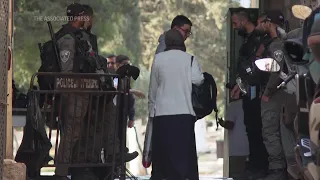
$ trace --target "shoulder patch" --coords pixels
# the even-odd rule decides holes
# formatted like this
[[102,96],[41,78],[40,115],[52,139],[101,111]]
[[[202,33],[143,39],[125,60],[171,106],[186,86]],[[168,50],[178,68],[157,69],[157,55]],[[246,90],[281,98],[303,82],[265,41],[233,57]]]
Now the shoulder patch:
[[277,50],[275,51],[274,51],[273,55],[276,61],[281,62],[283,60],[284,56],[284,54],[282,50]]
[[60,58],[63,63],[66,63],[69,59],[70,55],[70,51],[66,50],[62,50],[60,53]]

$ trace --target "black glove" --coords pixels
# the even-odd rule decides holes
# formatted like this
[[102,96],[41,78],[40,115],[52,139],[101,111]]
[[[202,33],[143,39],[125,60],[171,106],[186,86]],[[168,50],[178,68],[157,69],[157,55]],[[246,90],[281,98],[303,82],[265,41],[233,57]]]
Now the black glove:
[[133,78],[135,80],[139,77],[140,73],[140,69],[134,66],[128,65],[124,65],[120,67],[116,72],[116,73],[120,75],[120,77],[128,76]]

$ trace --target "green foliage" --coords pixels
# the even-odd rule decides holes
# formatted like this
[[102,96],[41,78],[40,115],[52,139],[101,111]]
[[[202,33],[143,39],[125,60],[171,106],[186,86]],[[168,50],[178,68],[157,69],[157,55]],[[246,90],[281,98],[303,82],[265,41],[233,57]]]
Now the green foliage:
[[[41,1],[35,0],[15,0],[15,6],[14,19],[15,23],[14,62],[14,78],[19,88],[26,89],[28,88],[30,79],[33,73],[34,73],[40,68],[40,60],[39,56],[38,43],[43,43],[49,40],[50,36],[47,24],[45,21],[45,17],[52,16],[66,16],[66,6],[73,2],[88,4],[95,10],[94,24],[93,32],[99,35],[98,42],[101,53],[112,52],[118,54],[118,52],[130,55],[133,61],[139,58],[140,54],[139,29],[139,9],[137,5],[138,0],[130,0],[131,3],[127,3],[126,1],[116,0],[74,1],[70,2],[61,0],[55,1],[45,0]],[[53,29],[56,31],[67,22],[59,21],[52,21]],[[119,44],[119,39],[122,39]],[[108,46],[105,46],[107,42]]]
[[[150,73],[145,67],[141,67],[140,70],[140,75],[138,79],[134,82],[132,87],[146,93],[148,92],[149,85]],[[145,119],[148,114],[148,99],[141,99],[135,98],[136,100],[136,105],[135,103],[136,111],[136,119]]]
[[155,2],[150,0],[143,0],[143,5],[141,1],[141,21],[142,27],[141,31],[145,33],[140,34],[142,42],[142,63],[150,69],[156,47],[158,44],[158,38],[162,33],[170,28],[171,22],[174,17],[179,14],[185,15],[193,22],[192,31],[192,36],[186,40],[187,52],[195,55],[199,60],[203,70],[213,75],[216,81],[218,90],[218,103],[220,115],[221,117],[224,113],[225,80],[226,54],[226,25],[225,17],[229,7],[235,7],[239,6],[239,2],[232,2],[232,4],[225,0],[213,0],[209,1],[199,0],[186,1],[178,0],[159,0]]
[[[192,30],[193,34],[186,42],[188,52],[197,56],[204,70],[210,73],[214,76],[218,86],[218,103],[221,115],[223,114],[224,104],[224,95],[226,52],[226,31],[225,16],[230,6],[234,7],[240,4],[231,1],[221,0],[127,0],[78,0],[74,2],[78,2],[88,4],[93,7],[95,12],[93,32],[98,35],[98,42],[100,54],[106,54],[108,53],[128,55],[134,64],[141,67],[141,74],[139,79],[134,83],[133,87],[146,93],[148,92],[149,74],[148,69],[150,69],[158,41],[158,37],[165,31],[169,29],[172,19],[179,14],[183,14],[190,18],[193,23]],[[40,65],[40,61],[38,47],[37,43],[43,43],[50,39],[46,21],[40,21],[35,17],[46,16],[65,16],[67,5],[75,1],[55,0],[15,0],[15,12],[14,17],[15,22],[14,63],[14,77],[16,82],[19,87],[24,89],[28,88],[31,75],[37,71]],[[147,114],[147,99],[143,100],[136,100],[137,118],[144,118]],[[54,30],[57,31],[64,22],[56,22],[52,22]]]

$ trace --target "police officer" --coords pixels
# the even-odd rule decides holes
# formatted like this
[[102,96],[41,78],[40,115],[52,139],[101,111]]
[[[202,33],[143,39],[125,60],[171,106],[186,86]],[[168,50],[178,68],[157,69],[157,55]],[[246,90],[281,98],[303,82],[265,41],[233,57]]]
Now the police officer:
[[93,25],[93,21],[94,13],[92,7],[89,6],[84,4],[83,6],[85,10],[84,15],[85,22],[84,23],[82,29],[83,40],[85,40],[87,41],[89,45],[88,58],[90,58],[93,63],[94,61],[94,63],[96,67],[95,71],[98,73],[103,73],[107,72],[105,68],[106,66],[105,58],[99,55],[98,50],[97,40],[97,36],[91,32],[92,27]]
[[[295,126],[297,120],[296,116],[299,111],[297,104],[297,86],[295,78],[286,84],[284,91],[288,93],[286,93],[286,100],[284,103],[284,112],[283,119],[281,122],[281,136],[284,153],[286,157],[287,165],[287,169],[290,175],[296,179],[300,178],[304,179],[306,178],[302,178],[305,173],[305,168],[300,167],[300,165],[295,158],[295,149],[299,132],[296,130],[297,126]],[[301,74],[305,74],[308,70],[307,66],[303,65],[294,65],[291,60],[292,58],[301,59],[303,55],[303,50],[302,45],[299,51],[299,49],[295,40],[297,39],[301,39],[302,35],[302,28],[298,28],[289,32],[287,35],[288,40],[285,43],[284,49],[285,57],[285,65],[287,68],[288,72],[287,74],[292,76],[294,73]],[[293,42],[294,48],[288,51],[287,46],[288,42]],[[289,138],[295,140],[287,141]]]
[[[290,103],[284,104],[288,107],[286,108],[290,113],[285,114],[291,117],[286,119],[292,122],[292,116],[297,116],[294,120],[294,129],[296,132],[299,146],[295,147],[296,152],[293,150],[292,146],[284,143],[285,138],[289,135],[284,133],[284,130],[288,130],[292,126],[285,128],[281,128],[281,134],[283,142],[283,147],[287,160],[288,167],[288,171],[291,175],[297,179],[299,178],[307,180],[313,180],[313,179],[307,169],[307,164],[313,160],[310,155],[310,143],[308,121],[308,112],[302,111],[301,110],[306,108],[307,106],[305,102],[307,102],[307,98],[301,96],[303,93],[306,85],[301,83],[303,79],[302,77],[308,72],[308,60],[304,60],[305,58],[305,48],[302,43],[302,28],[299,28],[288,33],[288,39],[284,45],[286,65],[288,66],[289,71],[291,71],[289,68],[293,67],[295,73],[299,74],[299,86],[297,86],[296,79],[294,79],[287,84],[285,91],[301,92],[298,94],[296,94],[296,98],[295,103]],[[288,159],[288,155],[296,153],[297,157],[295,164],[297,165],[293,165],[288,162],[293,160]],[[300,63],[301,64],[296,64],[296,62],[300,62]],[[300,101],[296,101],[298,97]],[[299,103],[297,108],[297,102]],[[301,62],[305,62],[304,64]]]
[[98,54],[97,36],[92,33],[91,31],[93,24],[94,13],[92,7],[89,6],[84,4],[83,6],[85,9],[85,21],[83,27],[82,27],[84,31],[83,36],[84,34],[84,38],[89,40],[90,44],[92,47],[93,51],[97,53]]
[[[310,69],[310,73],[314,81],[317,82],[317,86],[315,90],[314,99],[310,108],[310,110],[309,117],[310,115],[309,124],[310,134],[313,162],[308,164],[308,169],[312,175],[315,180],[320,178],[320,150],[319,152],[320,144],[320,140],[319,136],[320,132],[319,130],[320,122],[320,113],[319,115],[320,109],[319,103],[320,101],[320,73],[319,64],[318,64],[318,68],[314,68]],[[316,15],[315,15],[313,24],[312,26],[310,35],[307,42],[309,47],[311,50],[313,56],[314,63],[318,63],[320,62],[320,55],[319,51],[320,43],[320,14]],[[317,65],[312,65],[315,66]]]
[[[251,86],[250,89],[249,94],[243,97],[244,122],[245,124],[249,142],[249,148],[250,152],[249,159],[249,165],[248,170],[245,176],[245,179],[255,179],[260,178],[265,176],[268,168],[268,155],[265,146],[263,143],[261,128],[262,130],[262,125],[260,113],[260,100],[259,96],[260,86],[261,81],[258,75],[251,78],[246,73],[247,66],[252,68],[252,64],[254,63],[255,57],[263,53],[263,48],[260,48],[265,38],[261,38],[257,31],[255,31],[255,25],[250,20],[250,16],[248,12],[243,8],[239,8],[238,10],[232,13],[232,18],[233,28],[237,30],[241,35],[245,34],[245,43],[241,47],[239,53],[238,75],[245,81],[248,81]],[[231,93],[231,97],[236,99],[239,97],[240,93],[239,87],[236,85],[233,89]]]
[[[76,143],[80,138],[81,130],[80,128],[83,121],[88,108],[88,97],[84,95],[64,94],[61,96],[62,112],[61,125],[62,125],[61,132],[61,139],[58,150],[56,158],[57,162],[55,163],[58,164],[55,171],[55,175],[60,177],[62,179],[67,179],[66,175],[68,174],[68,167],[62,165],[70,163],[72,154],[72,150]],[[82,48],[87,46],[80,43],[80,39],[78,39],[81,35],[80,29],[84,24],[83,18],[84,10],[83,6],[77,3],[73,3],[67,7],[67,15],[69,19],[68,23],[61,28],[58,32],[57,46],[59,50],[61,70],[63,72],[79,73],[84,72],[85,54],[86,49]],[[61,35],[63,37],[58,37]]]
[[[87,41],[89,45],[89,51],[88,58],[95,62],[96,62],[96,68],[95,72],[100,73],[107,73],[106,65],[104,65],[106,61],[102,56],[98,55],[97,36],[92,33],[91,31],[93,24],[92,19],[93,21],[93,16],[94,12],[92,8],[88,5],[83,4],[84,10],[85,21],[82,30],[83,39]],[[115,112],[116,114],[116,109],[111,101],[107,101],[107,106],[105,112],[107,112],[106,119],[103,121],[104,125],[107,129],[104,133],[108,133],[104,136],[108,137],[108,141],[103,141],[108,144],[101,144],[107,154],[104,155],[108,156],[107,159],[112,159],[110,157],[113,153],[113,146],[116,146],[116,151],[117,157],[120,157],[119,150],[120,145],[118,139],[113,145],[113,137],[115,134],[114,124],[116,119]],[[130,153],[126,150],[125,159],[126,162],[130,161],[137,157],[137,152]],[[107,82],[108,78],[104,78],[105,80],[104,84],[106,84],[109,86],[109,83]],[[102,136],[100,134],[96,134],[96,137]],[[110,87],[108,87],[103,90],[109,90]],[[99,149],[99,146],[94,148]],[[98,107],[104,107],[102,105]],[[118,161],[121,158],[117,158]],[[99,152],[100,154],[101,147]],[[112,145],[109,144],[112,143]],[[111,82],[112,84],[112,79]]]
[[[281,109],[283,106],[284,98],[290,96],[282,90],[278,90],[277,87],[282,81],[280,73],[272,73],[265,88],[263,94],[261,98],[261,114],[263,127],[262,129],[264,142],[268,152],[269,156],[269,172],[268,176],[263,179],[266,180],[282,180],[287,179],[286,166],[286,161],[281,141],[280,130],[280,119]],[[279,34],[284,30],[280,29],[284,24],[284,17],[282,13],[278,11],[268,11],[259,17],[260,21],[256,28],[259,32],[268,34],[271,38],[271,42],[267,48],[267,53],[265,57],[270,57],[276,60],[282,69],[285,60],[284,59],[283,46],[283,42]],[[291,98],[287,98],[292,100],[294,100],[294,95],[291,94]],[[290,102],[294,104],[294,101]]]

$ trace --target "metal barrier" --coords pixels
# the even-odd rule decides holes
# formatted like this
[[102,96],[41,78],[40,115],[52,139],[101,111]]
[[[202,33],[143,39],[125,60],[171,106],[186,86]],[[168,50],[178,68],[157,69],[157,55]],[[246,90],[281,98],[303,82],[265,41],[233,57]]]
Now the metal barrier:
[[[127,122],[126,119],[130,78],[124,76],[121,80],[118,75],[102,74],[86,74],[64,73],[36,73],[32,77],[28,94],[29,101],[26,122],[23,139],[16,156],[16,161],[25,163],[28,169],[28,176],[39,176],[39,170],[43,167],[56,167],[56,175],[66,175],[70,173],[73,176],[82,171],[77,168],[87,167],[94,168],[102,167],[109,168],[109,174],[105,174],[106,179],[114,179],[114,174],[116,166],[121,166],[120,179],[125,179],[125,174],[124,149],[126,140],[120,146],[118,136],[118,125],[120,121]],[[54,77],[54,90],[42,90],[32,89],[34,82],[36,76]],[[119,78],[118,89],[103,89],[102,82],[109,78],[112,82],[112,78]],[[55,142],[56,146],[53,150],[51,142]],[[54,151],[54,156],[50,157],[51,150]],[[126,127],[123,127],[124,132],[120,132],[125,135]],[[53,159],[54,164],[47,164]],[[45,125],[50,130],[46,131]]]

